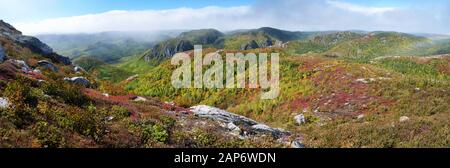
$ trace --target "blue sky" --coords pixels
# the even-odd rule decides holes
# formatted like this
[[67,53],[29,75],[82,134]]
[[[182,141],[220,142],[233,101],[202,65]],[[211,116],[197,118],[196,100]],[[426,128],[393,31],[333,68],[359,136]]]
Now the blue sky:
[[[183,7],[198,8],[209,6],[216,6],[227,7],[247,5],[255,3],[255,0],[12,0],[0,0],[0,6],[4,6],[6,8],[13,6],[9,9],[17,11],[12,13],[8,10],[0,10],[0,16],[4,19],[12,22],[35,21],[35,20],[52,18],[73,16],[97,13],[105,12],[113,10],[145,10],[152,9],[156,10],[165,9],[170,9]],[[23,8],[25,9],[18,10],[18,8]]]
[[107,31],[146,31],[166,29],[183,29],[214,28],[222,30],[228,30],[268,26],[291,30],[342,30],[357,29],[373,31],[378,30],[410,32],[439,33],[450,34],[450,5],[449,0],[335,0],[190,0],[65,0],[0,0],[0,18],[11,23],[26,33],[31,34],[54,33],[85,33]]
[[[42,19],[73,16],[105,12],[113,10],[146,10],[151,9],[155,10],[181,8],[179,7],[199,8],[209,6],[231,7],[236,6],[251,5],[257,3],[257,0],[13,0],[0,0],[0,6],[4,6],[4,8],[9,8],[11,6],[10,10],[0,10],[0,15],[3,19],[15,22],[34,21]],[[434,0],[430,1],[426,0],[343,0],[347,2],[360,5],[378,7],[417,7],[433,5],[440,5],[447,0]],[[14,10],[17,12],[9,12]],[[19,10],[18,8],[24,8]]]

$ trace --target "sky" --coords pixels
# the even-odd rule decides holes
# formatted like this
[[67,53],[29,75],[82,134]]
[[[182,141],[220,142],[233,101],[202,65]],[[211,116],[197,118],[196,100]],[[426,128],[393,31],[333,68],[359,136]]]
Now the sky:
[[12,24],[25,34],[84,33],[91,33],[109,31],[147,31],[170,30],[181,30],[207,28],[215,28],[223,31],[264,27],[272,27],[289,30],[302,31],[343,30],[390,31],[397,31],[411,33],[425,33],[450,34],[450,0],[434,0],[430,1],[420,0],[166,0],[162,1],[150,0],[13,0],[0,0],[0,18]]

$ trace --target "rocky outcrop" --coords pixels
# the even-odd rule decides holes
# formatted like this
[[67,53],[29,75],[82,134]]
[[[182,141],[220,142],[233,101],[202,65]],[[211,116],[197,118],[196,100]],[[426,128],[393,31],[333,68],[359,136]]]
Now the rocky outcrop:
[[248,50],[253,49],[260,48],[256,41],[254,40],[253,40],[249,42],[248,43],[241,46],[241,50]]
[[5,51],[1,45],[0,46],[0,63],[3,63],[6,59],[6,55]]
[[214,107],[203,105],[195,106],[190,108],[194,115],[200,118],[206,118],[215,121],[219,122],[224,128],[229,130],[231,135],[239,136],[241,138],[245,138],[253,136],[264,135],[270,135],[277,139],[282,143],[288,145],[292,147],[302,147],[301,142],[298,140],[290,141],[288,137],[293,135],[291,133],[279,128],[273,128],[246,117],[234,114]]
[[17,44],[27,48],[34,52],[39,54],[45,57],[50,59],[54,62],[62,63],[66,65],[70,65],[71,63],[70,59],[67,57],[62,56],[55,53],[47,44],[43,43],[38,39],[34,37],[22,35],[22,32],[19,31],[9,24],[4,22],[5,21],[0,20],[0,37],[6,38],[7,39]]
[[59,70],[55,65],[48,61],[44,60],[40,61],[38,61],[38,66],[44,69],[53,71],[54,72],[58,72]]
[[276,42],[275,43],[272,39],[268,39],[264,41],[260,46],[262,48],[270,47],[274,45]]
[[49,46],[44,43],[43,43],[38,39],[34,37],[28,36],[18,36],[20,37],[16,38],[16,42],[17,42],[23,46],[28,48],[32,51],[42,55],[47,58],[51,59],[54,62],[63,63],[61,64],[69,65],[71,64],[71,60],[67,57],[62,56],[55,53]]
[[259,43],[254,40],[251,41],[246,44],[245,44],[241,46],[241,50],[247,50],[261,48],[265,48],[269,47],[274,46],[275,42],[271,39],[267,39],[264,41]]
[[251,126],[256,125],[259,123],[255,121],[246,117],[238,115],[213,107],[202,105],[198,106],[191,107],[193,113],[197,116],[203,118],[207,118],[218,121],[226,123],[238,123],[244,125]]
[[162,60],[168,58],[170,58],[177,53],[187,51],[194,49],[194,47],[192,43],[188,41],[184,40],[171,40],[173,41],[168,41],[158,44],[154,47],[153,47],[152,51],[145,56],[146,61],[149,61],[153,59]]
[[220,44],[223,42],[223,38],[224,34],[216,30],[212,29],[204,29],[200,30],[195,30],[181,33],[180,35],[175,38],[164,41],[156,45],[152,48],[151,52],[148,52],[145,56],[145,60],[148,62],[154,60],[161,60],[165,59],[170,58],[175,54],[181,52],[189,51],[194,49],[194,45],[211,45],[215,46]]
[[64,80],[78,85],[81,85],[85,87],[90,87],[91,84],[89,80],[84,77],[75,77],[71,78],[64,78]]
[[15,36],[15,41],[19,43],[33,51],[43,55],[50,55],[53,53],[54,53],[52,48],[51,48],[47,45],[43,43],[38,39],[34,37],[21,35],[16,37]]
[[54,53],[49,56],[48,57],[54,61],[60,63],[61,63],[65,65],[71,65],[72,63],[70,59],[70,58],[63,56],[61,56],[55,53]]
[[23,33],[21,32],[16,29],[11,25],[7,23],[2,20],[0,20],[0,34],[3,35],[21,34]]

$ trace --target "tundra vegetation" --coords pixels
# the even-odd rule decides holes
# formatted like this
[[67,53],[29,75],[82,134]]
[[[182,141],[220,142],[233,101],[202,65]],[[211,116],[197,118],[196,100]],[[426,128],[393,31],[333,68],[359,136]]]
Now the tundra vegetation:
[[[14,39],[22,34],[1,21],[0,43],[7,58],[0,63],[0,147],[121,147],[290,147],[290,144],[281,144],[273,136],[236,136],[219,123],[199,118],[189,113],[189,107],[200,105],[209,105],[288,131],[306,147],[350,147],[354,148],[371,147],[450,147],[450,71],[449,40],[435,40],[415,35],[393,32],[291,32],[268,28],[248,30],[225,34],[211,29],[197,30],[183,33],[178,36],[156,44],[135,44],[114,49],[126,51],[106,50],[110,45],[92,45],[93,50],[82,50],[86,53],[74,56],[74,64],[81,66],[84,70],[74,70],[74,65],[64,63],[62,56],[37,51],[30,46],[43,46],[39,40],[32,43],[20,43]],[[178,67],[171,64],[171,56],[164,52],[172,53],[183,52],[193,58],[193,47],[196,43],[204,45],[203,54],[217,52],[224,59],[227,53],[280,53],[280,95],[274,99],[264,100],[260,98],[263,88],[176,88],[172,86],[171,79],[173,72]],[[37,63],[45,59],[57,67],[58,71],[43,69]],[[90,82],[89,86],[63,80],[67,78],[80,77]],[[110,59],[104,52],[115,52]],[[247,75],[251,68],[247,65],[244,70]],[[14,36],[4,36],[4,30]],[[301,113],[301,123],[296,120]],[[242,127],[241,135],[247,129]]]

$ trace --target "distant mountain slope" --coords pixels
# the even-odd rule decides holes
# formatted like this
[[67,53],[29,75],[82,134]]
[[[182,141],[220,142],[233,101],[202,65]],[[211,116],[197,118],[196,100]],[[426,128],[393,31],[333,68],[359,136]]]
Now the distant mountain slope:
[[363,34],[361,33],[352,32],[348,31],[343,31],[345,32],[319,32],[311,33],[311,34],[307,39],[292,41],[288,42],[288,43],[285,47],[285,49],[288,53],[293,54],[317,53],[321,53],[327,51],[333,47],[343,42],[363,37]]
[[313,32],[294,32],[282,30],[277,29],[268,27],[263,27],[263,28],[248,30],[242,30],[231,34],[225,38],[224,47],[226,49],[249,49],[262,48],[275,45],[275,46],[279,46],[283,43],[294,40],[304,39],[310,36]]
[[72,60],[81,57],[93,57],[105,62],[115,62],[121,59],[121,58],[131,56],[142,53],[153,46],[158,41],[167,39],[180,33],[176,31],[170,31],[166,32],[109,32],[90,34],[62,34],[38,35],[37,37],[51,46],[58,53],[69,56]]
[[245,30],[236,31],[231,33],[225,34],[214,29],[204,29],[185,32],[174,38],[161,42],[153,47],[151,51],[147,51],[147,55],[145,55],[146,60],[156,59],[161,60],[172,57],[175,53],[192,50],[194,45],[203,45],[204,48],[208,47],[240,50],[238,49],[249,49],[262,48],[276,45],[281,46],[285,42],[293,40],[302,39],[306,38],[313,33],[303,32],[291,32],[268,27],[264,27],[259,29]]
[[[447,129],[449,113],[449,104],[444,102],[449,98],[450,73],[449,68],[450,55],[438,57],[395,57],[387,59],[375,59],[363,63],[350,59],[333,58],[312,54],[302,56],[284,56],[280,58],[281,89],[280,96],[273,100],[260,100],[260,89],[211,89],[203,88],[177,89],[172,86],[171,81],[173,71],[176,66],[171,65],[170,60],[166,60],[127,84],[126,88],[133,93],[154,97],[186,107],[203,104],[217,107],[289,130],[300,130],[305,136],[304,142],[310,146],[321,147],[394,147],[437,146],[448,146],[448,142],[445,137],[449,135]],[[312,43],[328,48],[336,49],[347,43],[360,42],[363,53],[386,47],[390,40],[407,43],[417,37],[409,37],[399,34],[380,34],[374,39],[366,41],[360,41],[366,36],[349,33],[328,35],[310,39]],[[301,114],[306,118],[306,123],[297,123],[294,117]],[[224,53],[240,51],[225,50],[221,53],[224,58]],[[382,53],[390,50],[376,51]],[[386,41],[378,41],[384,37]],[[408,122],[400,119],[407,118]],[[362,47],[367,44],[367,48]]]
[[365,35],[359,38],[351,39],[343,42],[337,45],[327,52],[328,55],[336,56],[341,57],[375,57],[393,55],[401,54],[402,52],[405,53],[415,47],[415,44],[427,42],[428,38],[420,37],[409,34],[394,32],[372,32]]
[[219,38],[223,37],[224,35],[223,33],[217,30],[213,29],[202,29],[198,30],[195,30],[182,33],[177,37],[179,39],[189,41],[192,43],[197,44],[208,45],[215,44]]
[[195,30],[182,33],[175,38],[170,39],[159,43],[154,46],[151,50],[146,52],[144,56],[146,60],[156,59],[161,60],[172,57],[175,53],[180,52],[191,50],[194,48],[194,45],[215,46],[220,45],[220,40],[224,35],[224,34],[214,29],[202,29],[200,30]]
[[287,53],[292,54],[321,53],[333,57],[373,57],[399,54],[416,55],[428,55],[444,53],[449,50],[445,36],[422,36],[396,32],[382,32],[346,31],[328,31],[308,32],[288,31],[267,27],[256,29],[234,31],[225,34],[213,29],[209,29],[195,30],[183,33],[179,36],[159,43],[150,50],[146,51],[145,58],[148,62],[153,59],[162,60],[172,57],[175,53],[192,50],[196,44],[201,44],[205,48],[214,48],[230,50],[247,50],[272,47],[283,48]]
[[305,40],[290,41],[285,47],[285,51],[290,54],[302,54],[315,53],[332,57],[340,57],[365,58],[369,59],[375,57],[398,55],[408,55],[421,56],[441,54],[445,54],[450,53],[450,39],[443,38],[445,36],[440,36],[441,38],[431,38],[410,34],[395,32],[362,32],[346,31],[344,32],[315,33]]
[[143,52],[148,48],[152,46],[152,43],[142,42],[138,42],[131,40],[126,40],[112,43],[108,42],[98,42],[87,46],[83,48],[79,48],[62,52],[72,56],[72,59],[76,59],[80,57],[92,57],[100,60],[106,62],[116,62],[122,58],[132,56],[139,54]]

